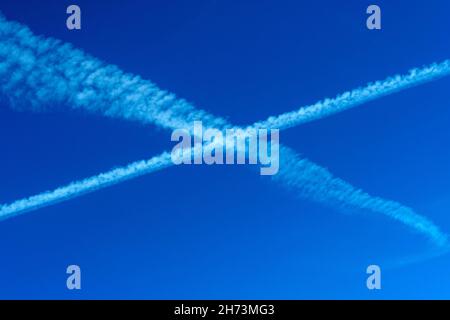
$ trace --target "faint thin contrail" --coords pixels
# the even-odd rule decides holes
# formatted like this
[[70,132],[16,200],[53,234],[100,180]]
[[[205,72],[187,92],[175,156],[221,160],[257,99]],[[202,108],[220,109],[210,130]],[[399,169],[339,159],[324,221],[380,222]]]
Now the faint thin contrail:
[[[42,110],[58,104],[68,105],[109,116],[134,120],[167,128],[189,127],[191,121],[201,119],[207,126],[230,127],[226,121],[196,109],[190,104],[174,95],[161,90],[149,81],[124,73],[114,66],[107,65],[77,49],[53,39],[34,36],[29,29],[17,23],[6,21],[0,14],[0,57],[4,59],[0,64],[0,89],[17,109],[30,106],[35,110]],[[301,157],[287,147],[280,147],[280,155],[284,164],[275,179],[292,188],[302,197],[326,204],[338,209],[365,209],[388,216],[401,222],[424,234],[436,244],[441,246],[446,243],[446,236],[429,220],[415,213],[409,208],[395,202],[371,196],[355,188],[345,181],[334,177],[325,169]],[[420,69],[415,69],[405,76],[398,76],[344,94],[332,100],[325,100],[314,105],[255,124],[256,128],[260,126],[286,128],[339,112],[362,103],[448,74],[448,61]],[[50,191],[0,207],[0,219],[4,219],[78,196],[141,175],[171,166],[172,162],[168,152],[146,161],[141,161]]]

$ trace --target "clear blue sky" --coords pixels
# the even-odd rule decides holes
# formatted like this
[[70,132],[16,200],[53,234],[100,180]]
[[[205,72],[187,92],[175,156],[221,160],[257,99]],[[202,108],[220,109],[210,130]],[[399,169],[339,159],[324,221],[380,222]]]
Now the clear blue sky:
[[[289,299],[312,298],[450,298],[450,255],[395,269],[383,269],[391,261],[431,249],[425,239],[398,223],[372,214],[342,214],[312,202],[302,200],[244,166],[177,166],[0,223],[0,298],[266,298]],[[22,0],[1,2],[0,9],[7,18],[28,25],[35,33],[62,39],[107,62],[152,81],[216,115],[226,117],[235,124],[247,124],[356,87],[416,67],[450,58],[448,1],[265,1],[174,1],[78,1]],[[444,79],[386,97],[334,116],[282,132],[279,140],[343,179],[375,195],[398,201],[433,220],[444,232],[450,232],[450,138],[449,79]],[[54,188],[139,159],[145,159],[173,147],[168,131],[76,112],[40,113],[13,112],[2,98],[0,108],[0,204]],[[365,289],[366,268],[371,263],[382,267],[382,290],[375,292]],[[368,31],[365,25],[367,5],[377,3],[382,9],[382,31]],[[82,291],[67,291],[65,270],[68,264],[78,264],[82,271]],[[67,31],[65,8],[75,2],[82,10],[82,31]]]

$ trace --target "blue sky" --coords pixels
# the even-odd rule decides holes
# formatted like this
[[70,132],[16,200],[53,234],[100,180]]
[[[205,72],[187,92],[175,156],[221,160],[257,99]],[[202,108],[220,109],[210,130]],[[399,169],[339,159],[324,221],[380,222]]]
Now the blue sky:
[[[382,268],[392,261],[431,250],[425,238],[384,217],[363,213],[344,214],[299,198],[244,166],[182,166],[174,167],[0,223],[0,298],[345,298],[450,298],[450,255],[395,269]],[[7,18],[28,25],[35,33],[62,39],[109,63],[150,80],[201,107],[236,124],[248,124],[389,76],[450,57],[448,10],[450,3],[435,0],[421,3],[376,1],[382,10],[382,31],[367,31],[365,9],[371,2],[357,1],[190,1],[76,1],[82,10],[82,31],[67,31],[65,9],[72,1],[32,1],[1,3],[0,9]],[[280,141],[352,184],[372,194],[399,201],[433,220],[445,233],[450,231],[450,187],[449,114],[448,104],[450,79],[444,79],[386,97],[334,116],[281,132]],[[2,98],[0,109],[0,203],[7,203],[140,159],[145,159],[171,148],[170,132],[152,127],[75,112],[38,113],[14,112]],[[370,264],[381,265],[383,290],[375,292],[365,289],[366,268]],[[82,291],[67,291],[65,267],[77,263],[82,269]]]

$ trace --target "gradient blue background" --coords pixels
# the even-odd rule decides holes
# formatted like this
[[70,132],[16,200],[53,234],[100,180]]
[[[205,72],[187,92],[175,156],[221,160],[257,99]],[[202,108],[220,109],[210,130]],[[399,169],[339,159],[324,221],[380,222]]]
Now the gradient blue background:
[[[304,298],[450,298],[450,255],[396,269],[383,269],[390,261],[430,250],[426,240],[395,221],[374,215],[344,215],[297,197],[243,166],[177,166],[0,223],[0,298],[207,298],[299,299]],[[0,9],[8,18],[28,25],[35,33],[62,39],[107,62],[152,81],[218,116],[224,116],[236,124],[247,124],[356,87],[422,65],[450,58],[449,1],[217,1],[110,1],[11,1],[1,0]],[[399,201],[433,220],[446,232],[450,231],[450,139],[449,78],[386,97],[349,111],[281,133],[281,141],[342,178],[372,194]],[[140,159],[148,158],[172,147],[170,132],[123,121],[71,112],[40,114],[13,112],[4,101],[0,107],[0,203],[10,202]],[[365,26],[367,6],[374,2],[382,7],[382,31],[368,31]],[[82,266],[82,291],[67,291],[65,269],[70,263]],[[65,8],[74,2],[82,8],[82,31],[67,31]],[[366,268],[371,263],[382,267],[382,291],[366,290]]]

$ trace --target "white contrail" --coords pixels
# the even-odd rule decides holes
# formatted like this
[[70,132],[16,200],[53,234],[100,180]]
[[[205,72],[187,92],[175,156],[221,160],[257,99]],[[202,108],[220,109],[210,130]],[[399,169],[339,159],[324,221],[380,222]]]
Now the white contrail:
[[278,174],[271,177],[276,181],[280,181],[281,185],[290,189],[298,195],[305,199],[309,199],[326,205],[343,212],[351,212],[357,210],[363,210],[384,215],[400,222],[411,228],[417,232],[424,235],[435,244],[440,247],[448,246],[448,237],[432,222],[428,219],[416,213],[412,209],[397,202],[372,196],[365,192],[356,188],[347,182],[339,178],[334,177],[328,170],[302,157],[289,148],[284,146],[280,148],[280,166]]
[[60,187],[52,191],[48,191],[31,197],[16,201],[10,204],[0,206],[0,220],[8,218],[30,211],[34,210],[73,198],[115,184],[131,179],[138,176],[157,171],[172,165],[172,162],[170,153],[165,152],[160,155],[154,157],[146,161],[140,161],[134,162],[124,167],[114,169],[108,172],[104,173],[85,179],[71,183],[66,186]]
[[[36,111],[60,104],[68,105],[109,116],[134,120],[146,123],[152,123],[165,128],[187,128],[195,120],[203,120],[207,126],[224,128],[230,126],[226,121],[196,109],[189,103],[159,89],[149,81],[124,73],[114,66],[107,65],[68,45],[55,40],[34,36],[29,29],[19,24],[6,21],[0,14],[0,88],[14,106],[20,108],[31,106]],[[395,202],[371,196],[355,188],[345,181],[334,177],[325,169],[301,157],[288,148],[280,146],[281,168],[275,179],[294,189],[299,196],[332,206],[338,209],[364,209],[383,214],[399,221],[424,234],[439,246],[446,244],[446,236],[429,220],[415,213],[409,208]],[[447,75],[449,62],[445,62],[420,69],[415,69],[406,76],[398,76],[339,96],[333,100],[326,100],[317,104],[258,123],[253,126],[283,129],[335,113],[387,94]],[[168,152],[146,161],[139,161],[78,182],[0,207],[0,218],[6,219],[15,215],[59,202],[141,175],[173,165]]]
[[450,75],[450,60],[446,60],[440,63],[435,63],[425,67],[412,69],[407,74],[390,77],[384,80],[369,84],[365,87],[359,88],[343,93],[332,99],[325,99],[309,106],[304,106],[294,111],[285,113],[278,116],[273,116],[264,121],[255,124],[256,127],[285,129],[326,117],[334,114],[360,105],[370,101],[396,92]]
[[178,99],[174,94],[161,90],[154,84],[135,75],[125,73],[115,66],[107,64],[67,44],[55,39],[36,36],[25,26],[18,23],[8,21],[0,14],[0,91],[10,100],[10,105],[18,109],[31,109],[38,111],[53,108],[69,107],[75,109],[80,109],[110,117],[126,119],[173,129],[187,127],[195,120],[202,119],[205,125],[213,127],[222,127],[225,122],[221,119],[210,115],[182,99]]

